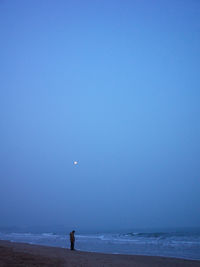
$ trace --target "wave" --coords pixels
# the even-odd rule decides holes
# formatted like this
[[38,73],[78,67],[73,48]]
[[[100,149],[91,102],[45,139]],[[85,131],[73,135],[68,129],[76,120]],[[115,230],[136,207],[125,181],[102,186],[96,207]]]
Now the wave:
[[162,232],[148,233],[142,233],[144,232],[138,233],[131,233],[133,232],[124,234],[121,235],[132,237],[139,237],[137,236],[142,237],[153,237],[157,238],[166,236],[170,236],[168,235],[170,234]]
[[[114,233],[108,232],[92,234],[76,234],[76,247],[81,250],[111,253],[130,254],[145,254],[152,255],[184,257],[187,258],[200,259],[199,253],[200,245],[200,232],[193,233],[185,232],[148,232],[122,232]],[[33,244],[48,245],[62,247],[69,247],[69,234],[60,234],[52,232],[34,233],[26,232],[28,233],[18,233],[14,232],[8,233],[4,233],[0,232],[0,239],[5,240],[9,240],[15,242],[23,242]]]
[[130,233],[122,234],[121,234],[122,236],[133,237],[133,238],[136,237],[154,238],[169,238],[171,237],[176,238],[174,237],[179,238],[183,237],[185,238],[187,237],[192,238],[190,237],[196,238],[200,238],[200,233],[198,232],[194,233],[196,232],[190,233],[192,232],[151,232],[153,233],[149,232],[128,232]]

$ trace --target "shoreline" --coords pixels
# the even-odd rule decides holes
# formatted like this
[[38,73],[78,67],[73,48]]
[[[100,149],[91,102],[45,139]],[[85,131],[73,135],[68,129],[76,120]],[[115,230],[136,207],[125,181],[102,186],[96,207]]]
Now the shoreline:
[[164,267],[173,266],[187,267],[192,266],[200,266],[200,260],[193,260],[178,258],[155,256],[132,255],[116,254],[109,254],[93,252],[76,251],[72,251],[68,249],[64,248],[45,246],[22,243],[13,242],[5,240],[0,240],[0,266],[64,266],[68,267],[73,266],[96,267],[105,266],[117,266],[115,267],[126,266],[128,267],[133,266],[141,267],[162,266]]

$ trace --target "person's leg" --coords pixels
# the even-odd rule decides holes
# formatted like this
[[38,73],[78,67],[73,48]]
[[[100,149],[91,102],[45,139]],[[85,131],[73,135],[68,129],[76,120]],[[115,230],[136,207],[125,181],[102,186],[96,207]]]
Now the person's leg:
[[74,242],[71,242],[71,250],[74,250]]

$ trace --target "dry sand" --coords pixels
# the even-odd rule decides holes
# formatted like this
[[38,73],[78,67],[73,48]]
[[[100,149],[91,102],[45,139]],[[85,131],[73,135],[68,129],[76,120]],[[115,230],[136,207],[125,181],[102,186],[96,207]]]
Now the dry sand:
[[149,256],[120,255],[107,254],[88,252],[75,251],[71,251],[68,249],[59,248],[44,246],[32,245],[21,243],[17,243],[6,241],[0,241],[0,266],[27,266],[25,267],[34,266],[53,266],[94,267],[98,266],[105,267],[109,266],[126,267],[130,266],[134,267],[147,267],[156,266],[163,267],[168,266],[185,267],[196,266],[200,266],[200,261],[196,261],[180,259],[172,258]]

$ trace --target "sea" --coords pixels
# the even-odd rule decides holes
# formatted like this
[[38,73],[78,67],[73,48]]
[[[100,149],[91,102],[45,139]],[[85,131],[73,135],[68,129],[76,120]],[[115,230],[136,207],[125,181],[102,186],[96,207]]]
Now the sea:
[[[200,260],[200,228],[184,228],[179,229],[138,229],[114,231],[97,231],[89,232],[85,231],[79,232],[76,228],[75,238],[76,236],[75,248],[76,250],[85,251],[105,253],[118,254],[141,255],[162,256],[179,258]],[[8,240],[12,242],[22,242],[31,244],[52,246],[57,247],[66,248],[70,248],[69,235],[69,231],[57,229],[52,229],[55,231],[47,231],[36,229],[29,229],[5,228],[0,228],[0,240]]]

